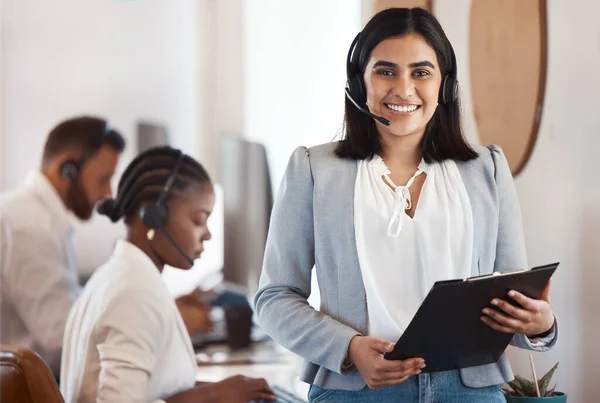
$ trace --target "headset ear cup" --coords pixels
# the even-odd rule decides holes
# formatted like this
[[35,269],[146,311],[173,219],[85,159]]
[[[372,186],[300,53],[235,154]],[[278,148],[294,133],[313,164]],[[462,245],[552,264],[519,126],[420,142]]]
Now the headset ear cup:
[[458,92],[458,81],[452,77],[445,75],[442,82],[440,94],[440,101],[444,103],[452,102],[456,101]]
[[452,102],[455,102],[457,100],[458,94],[458,82],[456,79],[452,79],[452,87],[451,98]]
[[65,178],[72,180],[76,178],[78,176],[79,172],[79,168],[78,164],[74,161],[69,160],[61,164],[60,169],[60,175],[64,177]]
[[140,216],[144,225],[148,228],[154,229],[157,228],[163,228],[166,224],[166,220],[167,216],[165,207],[155,204],[149,204],[140,209]]
[[366,92],[364,83],[362,78],[357,76],[353,76],[347,80],[347,86],[351,96],[357,103],[362,104],[366,104]]

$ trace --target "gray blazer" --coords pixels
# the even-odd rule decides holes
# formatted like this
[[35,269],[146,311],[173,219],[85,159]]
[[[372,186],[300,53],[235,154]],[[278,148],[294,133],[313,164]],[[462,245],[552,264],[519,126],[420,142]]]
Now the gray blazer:
[[[357,165],[356,160],[339,158],[334,153],[336,142],[309,148],[298,147],[292,155],[273,208],[260,285],[254,301],[257,318],[261,328],[282,345],[306,359],[300,378],[305,382],[330,389],[360,390],[366,386],[358,370],[347,372],[342,369],[350,341],[356,335],[366,335],[368,330],[367,301],[355,242],[353,205]],[[501,149],[495,146],[477,148],[479,159],[457,164],[471,202],[473,215],[474,239],[472,263],[472,275],[527,267],[519,203],[511,173]],[[497,363],[460,370],[462,381],[468,387],[484,387],[503,383],[514,379],[507,357],[503,355]],[[556,325],[548,337],[537,340],[536,348],[525,335],[515,335],[511,344],[531,350],[545,351],[556,343],[559,331]],[[306,302],[311,292],[311,278],[313,266],[316,271],[321,297],[320,311],[314,309]]]

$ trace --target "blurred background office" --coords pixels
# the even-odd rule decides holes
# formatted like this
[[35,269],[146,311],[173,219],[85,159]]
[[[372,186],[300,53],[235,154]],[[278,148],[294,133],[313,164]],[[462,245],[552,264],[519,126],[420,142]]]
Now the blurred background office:
[[[165,272],[174,293],[224,276],[253,289],[258,273],[241,278],[231,267],[260,266],[260,257],[236,243],[265,233],[272,193],[276,192],[292,149],[299,145],[309,146],[333,140],[342,130],[346,52],[353,38],[378,5],[375,0],[307,0],[301,1],[259,0],[101,0],[77,1],[0,0],[0,192],[15,187],[38,162],[46,133],[57,122],[69,116],[90,113],[105,117],[129,137],[120,170],[142,148],[165,141],[200,160],[219,186],[216,215],[211,220],[214,238],[189,280]],[[561,342],[552,352],[535,356],[540,373],[560,361],[555,379],[573,402],[595,401],[600,388],[595,378],[600,371],[600,354],[596,345],[600,331],[600,241],[600,183],[596,156],[600,147],[600,119],[597,96],[600,92],[600,3],[592,0],[489,0],[435,0],[427,3],[441,22],[456,50],[463,101],[464,125],[471,141],[488,143],[480,131],[483,120],[474,101],[483,102],[472,70],[482,71],[472,36],[473,6],[544,3],[546,41],[541,45],[545,61],[542,66],[511,60],[513,79],[499,75],[505,103],[518,103],[526,89],[517,78],[532,69],[538,71],[543,94],[529,160],[514,172],[521,204],[530,266],[556,261],[562,262],[553,282],[553,305],[561,324]],[[77,256],[82,277],[88,276],[108,257],[115,239],[125,232],[102,217],[97,217],[76,230]],[[523,352],[513,351],[510,358],[516,373],[528,373],[528,358]],[[236,195],[257,201],[244,212],[228,202],[228,189]],[[238,238],[228,241],[227,227],[237,222],[243,227],[232,230]],[[227,244],[237,244],[238,255],[227,252]],[[523,7],[514,8],[517,21]],[[491,100],[497,95],[491,90],[487,95]],[[311,299],[318,306],[318,295]]]

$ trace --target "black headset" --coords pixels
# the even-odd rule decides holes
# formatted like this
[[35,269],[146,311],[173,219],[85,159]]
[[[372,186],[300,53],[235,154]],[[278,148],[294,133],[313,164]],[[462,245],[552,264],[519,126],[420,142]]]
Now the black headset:
[[67,160],[61,164],[60,169],[60,175],[65,178],[70,180],[74,180],[79,174],[81,164],[76,161],[72,160]]
[[194,260],[187,255],[167,230],[166,228],[167,220],[167,209],[165,203],[168,195],[175,181],[181,165],[185,156],[181,151],[177,151],[179,155],[176,163],[171,173],[167,179],[163,188],[156,202],[151,204],[146,205],[140,209],[140,216],[144,225],[150,229],[156,229],[162,232],[168,240],[188,262],[192,267],[194,264]]
[[102,145],[104,141],[105,136],[110,135],[112,129],[108,122],[106,122],[102,136],[97,143],[92,145],[85,151],[83,156],[78,161],[74,160],[68,160],[62,163],[59,168],[61,176],[69,180],[73,180],[80,174],[82,166],[83,166],[89,157],[93,156],[99,149]]
[[[362,73],[359,68],[358,61],[360,54],[360,48],[359,43],[361,36],[360,32],[353,41],[350,47],[347,58],[347,77],[346,88],[347,94],[351,101],[360,109],[359,103],[366,106],[366,89]],[[455,55],[452,46],[448,42],[451,58],[452,71],[446,72],[443,79],[440,89],[439,100],[444,103],[452,102],[456,101],[458,93],[457,67]]]
[[140,211],[140,216],[144,225],[149,228],[154,229],[163,229],[166,227],[167,219],[167,211],[165,203],[167,197],[174,183],[182,162],[185,156],[181,151],[178,151],[178,159],[162,190],[156,202],[145,206]]

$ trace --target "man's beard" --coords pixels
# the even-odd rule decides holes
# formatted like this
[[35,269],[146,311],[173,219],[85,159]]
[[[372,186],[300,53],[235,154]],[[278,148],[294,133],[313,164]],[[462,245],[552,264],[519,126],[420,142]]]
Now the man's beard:
[[94,206],[89,202],[81,185],[80,186],[79,178],[75,178],[71,183],[68,190],[67,195],[68,203],[70,208],[77,218],[83,221],[90,219],[92,215]]

